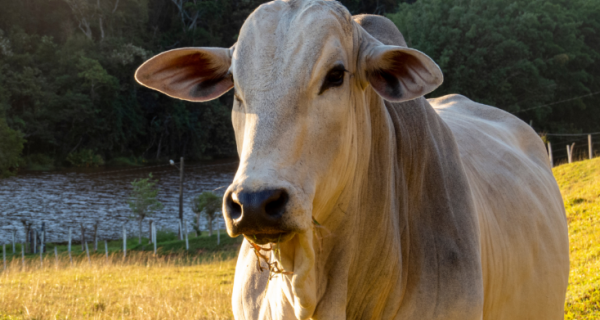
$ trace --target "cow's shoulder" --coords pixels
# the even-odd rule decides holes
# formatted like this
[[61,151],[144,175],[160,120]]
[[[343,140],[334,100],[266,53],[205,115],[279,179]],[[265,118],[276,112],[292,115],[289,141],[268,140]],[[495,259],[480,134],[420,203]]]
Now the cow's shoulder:
[[428,100],[432,106],[450,128],[455,136],[461,150],[469,149],[469,156],[484,155],[480,152],[473,153],[471,148],[502,148],[507,152],[520,153],[537,163],[540,167],[548,168],[549,164],[544,146],[539,136],[532,127],[517,117],[501,109],[472,101],[468,98],[457,94],[454,94]]
[[394,45],[407,47],[404,37],[392,21],[382,16],[368,14],[354,15],[353,20],[369,33],[372,36],[381,42],[386,45]]

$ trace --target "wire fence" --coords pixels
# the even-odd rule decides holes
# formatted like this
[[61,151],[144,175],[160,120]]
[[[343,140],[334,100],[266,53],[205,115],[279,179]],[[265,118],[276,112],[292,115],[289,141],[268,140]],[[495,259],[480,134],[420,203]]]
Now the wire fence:
[[589,133],[581,133],[577,134],[571,133],[538,133],[539,135],[547,140],[546,146],[550,160],[551,159],[553,166],[564,163],[568,163],[580,160],[589,159],[593,158],[600,154],[600,132],[593,132]]

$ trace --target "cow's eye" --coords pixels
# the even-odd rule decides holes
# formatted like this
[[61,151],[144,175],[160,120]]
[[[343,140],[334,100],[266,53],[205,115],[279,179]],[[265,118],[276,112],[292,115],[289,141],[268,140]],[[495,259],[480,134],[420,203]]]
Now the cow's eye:
[[326,90],[333,87],[337,87],[342,85],[343,83],[345,72],[347,72],[343,65],[337,65],[332,68],[327,74],[324,80],[321,88],[319,94],[323,93]]

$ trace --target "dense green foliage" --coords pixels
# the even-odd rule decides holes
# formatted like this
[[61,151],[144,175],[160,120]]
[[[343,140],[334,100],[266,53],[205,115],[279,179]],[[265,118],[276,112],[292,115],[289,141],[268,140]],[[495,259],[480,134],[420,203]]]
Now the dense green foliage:
[[[192,209],[198,216],[198,222],[200,214],[204,214],[208,222],[208,227],[209,235],[212,235],[212,228],[213,222],[216,217],[216,213],[221,209],[222,201],[222,197],[217,196],[214,192],[208,191],[204,191],[199,195],[192,200]],[[197,224],[199,227],[199,222]]]
[[0,118],[0,178],[12,175],[22,162],[19,156],[23,148],[23,144],[25,140],[21,137],[20,133],[10,128],[4,119]]
[[[235,155],[235,146],[230,118],[231,93],[209,103],[196,104],[174,99],[140,86],[133,79],[134,70],[146,59],[162,51],[185,46],[215,46],[228,47],[235,43],[239,30],[245,19],[263,0],[74,0],[20,1],[0,0],[0,119],[5,119],[15,145],[25,144],[21,158],[11,160],[12,171],[24,162],[31,168],[51,168],[55,165],[89,166],[134,163],[180,157],[196,158]],[[572,132],[598,130],[600,119],[600,94],[546,107],[545,104],[600,91],[600,1],[589,0],[343,0],[351,12],[388,14],[404,33],[409,44],[427,53],[439,63],[446,77],[445,84],[432,95],[458,92],[478,101],[498,106],[516,114],[527,121],[533,120],[537,130]]]
[[141,244],[142,230],[142,222],[145,217],[151,216],[155,212],[163,209],[163,205],[157,198],[159,190],[157,186],[156,188],[157,181],[152,178],[152,174],[150,173],[148,178],[134,180],[131,184],[133,188],[129,196],[127,203],[133,214],[133,218],[138,220],[139,233],[138,236]]
[[389,15],[403,33],[408,45],[426,53],[440,65],[445,77],[444,84],[431,95],[440,96],[451,93],[460,93],[476,101],[496,106],[517,115],[527,122],[533,121],[534,128],[539,131],[556,132],[598,131],[600,127],[600,94],[557,104],[549,104],[600,91],[600,2],[592,0],[420,0],[411,5],[401,4],[397,13]]

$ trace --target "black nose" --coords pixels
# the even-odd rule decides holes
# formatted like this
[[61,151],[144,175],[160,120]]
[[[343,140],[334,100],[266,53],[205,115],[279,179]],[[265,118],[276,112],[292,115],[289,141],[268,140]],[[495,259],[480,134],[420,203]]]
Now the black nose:
[[231,192],[226,195],[226,199],[225,214],[227,218],[233,220],[234,234],[255,234],[281,232],[281,223],[289,198],[288,193],[283,189],[277,189],[273,190],[264,190],[256,192],[243,192],[235,193]]

